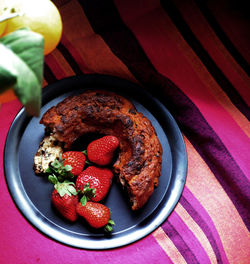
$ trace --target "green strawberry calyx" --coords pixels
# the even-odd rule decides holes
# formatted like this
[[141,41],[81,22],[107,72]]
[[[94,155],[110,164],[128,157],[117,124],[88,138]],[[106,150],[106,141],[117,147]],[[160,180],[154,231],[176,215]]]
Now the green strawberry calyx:
[[48,173],[52,175],[57,176],[58,180],[61,182],[62,182],[66,179],[73,179],[74,177],[75,176],[71,173],[72,167],[73,166],[67,165],[64,166],[64,158],[63,160],[61,156],[60,157],[59,159],[55,159],[50,165],[48,169],[47,168],[46,173]]
[[93,164],[89,161],[88,156],[87,150],[85,148],[85,150],[81,152],[85,155],[86,159],[85,163],[90,166]]
[[[103,227],[105,232],[111,233],[113,231],[113,227],[115,224],[115,222],[111,219],[109,219],[106,225]],[[83,207],[84,206],[85,206],[88,200],[86,196],[83,196],[80,200],[80,201]],[[110,210],[110,214],[111,216],[111,212]]]
[[68,196],[75,195],[75,197],[78,193],[75,187],[75,183],[71,182],[67,180],[63,181],[64,182],[59,182],[56,176],[54,175],[49,175],[48,179],[53,185],[54,183],[54,187],[62,198],[66,193]]
[[89,187],[89,183],[86,183],[84,186],[83,190],[82,190],[79,192],[83,195],[81,199],[80,200],[81,203],[84,207],[89,199],[90,201],[91,199],[91,198],[95,197],[96,190],[95,188],[91,188]]
[[115,224],[113,220],[111,219],[109,219],[108,223],[104,226],[104,230],[109,233],[113,231],[113,227]]

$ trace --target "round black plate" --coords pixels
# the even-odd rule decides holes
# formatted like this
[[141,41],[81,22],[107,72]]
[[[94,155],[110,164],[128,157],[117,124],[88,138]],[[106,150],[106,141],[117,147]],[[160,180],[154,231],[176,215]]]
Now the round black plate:
[[[44,126],[39,124],[40,118],[28,117],[23,108],[18,114],[12,124],[7,137],[4,156],[5,174],[9,190],[16,205],[29,222],[46,235],[58,241],[71,246],[88,249],[108,249],[123,246],[141,239],[153,231],[165,221],[176,205],[181,195],[185,183],[187,166],[186,150],[182,135],[174,119],[165,107],[155,98],[138,85],[116,77],[100,75],[86,75],[67,78],[50,85],[43,89],[43,101],[42,114],[51,107],[70,95],[80,93],[87,89],[101,89],[110,90],[122,95],[132,101],[138,110],[150,119],[156,131],[163,148],[163,156],[162,171],[159,183],[148,203],[140,210],[135,212],[131,210],[126,197],[117,183],[113,182],[110,192],[104,202],[112,211],[112,218],[115,222],[114,231],[109,236],[100,230],[93,230],[81,219],[74,223],[69,223],[58,214],[51,205],[50,198],[53,187],[48,181],[46,177],[35,176],[33,169],[33,158],[44,135]],[[82,150],[86,147],[83,143]]]

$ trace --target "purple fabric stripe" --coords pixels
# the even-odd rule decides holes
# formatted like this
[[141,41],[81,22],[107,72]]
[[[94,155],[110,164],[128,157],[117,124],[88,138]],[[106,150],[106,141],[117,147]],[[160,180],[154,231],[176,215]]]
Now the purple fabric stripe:
[[54,74],[46,62],[44,64],[44,77],[48,84],[50,84],[56,82],[57,80],[56,76]]
[[248,228],[250,228],[250,212],[248,208],[250,203],[249,190],[250,188],[248,180],[221,140],[208,123],[195,105],[171,80],[157,72],[134,35],[128,27],[123,22],[116,7],[112,1],[103,1],[97,0],[85,1],[79,0],[79,1],[94,31],[101,36],[113,52],[128,68],[138,81],[156,97],[165,104],[178,123],[182,131],[186,136],[210,168],[234,204],[242,218]]
[[168,220],[179,234],[188,247],[193,253],[198,261],[198,263],[202,263],[207,264],[205,263],[210,263],[210,260],[206,251],[203,247],[200,242],[195,235],[188,227],[186,224],[176,212],[173,212],[169,218]]
[[[183,239],[181,234],[179,234],[175,228],[170,222],[169,220],[167,221],[162,226],[162,227],[164,231],[172,241],[185,260],[186,262],[191,264],[195,263],[199,263],[196,257],[188,246]],[[174,213],[175,212],[171,213],[174,214]]]
[[180,201],[181,204],[200,227],[203,231],[204,233],[207,237],[213,249],[219,264],[221,263],[225,264],[229,263],[225,252],[219,235],[210,216],[209,216],[207,212],[187,187],[185,187],[181,198]]

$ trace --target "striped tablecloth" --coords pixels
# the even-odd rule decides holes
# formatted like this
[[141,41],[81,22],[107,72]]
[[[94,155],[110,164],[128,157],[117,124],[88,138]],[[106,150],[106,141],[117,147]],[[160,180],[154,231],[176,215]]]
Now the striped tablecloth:
[[188,168],[186,184],[179,202],[173,212],[163,224],[152,233],[140,241],[121,248],[104,251],[91,251],[70,247],[59,243],[45,236],[28,223],[16,207],[8,191],[4,176],[3,161],[4,143],[10,126],[21,105],[10,90],[0,96],[1,105],[0,112],[0,187],[0,215],[1,219],[0,232],[0,264],[45,263],[131,263],[189,263],[226,263],[245,264],[250,263],[249,214],[250,139],[249,111],[250,97],[249,66],[250,57],[249,46],[249,13],[243,1],[239,1],[153,0],[69,0],[55,2],[59,8],[63,21],[63,35],[57,49],[45,57],[44,86],[66,77],[91,73],[114,75],[140,84],[160,98],[177,122],[185,140],[188,159]]

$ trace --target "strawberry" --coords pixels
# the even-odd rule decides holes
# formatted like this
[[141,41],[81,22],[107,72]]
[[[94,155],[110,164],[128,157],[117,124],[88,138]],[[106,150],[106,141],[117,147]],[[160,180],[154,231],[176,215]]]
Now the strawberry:
[[107,165],[111,163],[114,155],[114,151],[116,150],[119,145],[119,141],[117,137],[109,135],[108,135],[93,141],[88,145],[87,150],[88,160],[98,165],[103,166]]
[[104,227],[106,231],[110,232],[113,230],[112,225],[114,225],[114,221],[110,219],[110,212],[109,208],[102,204],[94,202],[89,201],[85,202],[82,203],[82,200],[77,204],[76,209],[77,213],[85,219],[89,224],[91,226],[94,228],[100,228]]
[[62,183],[57,180],[56,176],[49,176],[49,178],[50,182],[54,183],[54,189],[51,196],[52,203],[54,206],[63,217],[73,222],[77,220],[78,216],[76,212],[76,206],[79,201],[77,192],[75,187],[74,186],[75,184],[66,180]]
[[89,188],[94,189],[95,189],[95,196],[90,198],[93,201],[97,202],[103,200],[107,194],[110,188],[113,176],[113,174],[111,170],[107,168],[103,168],[92,166],[90,166],[81,173],[77,178],[76,182],[76,186],[77,190],[84,191],[84,187],[88,184],[89,184]]
[[71,172],[74,176],[75,176],[79,175],[82,171],[85,165],[86,159],[86,157],[82,152],[78,151],[67,151],[62,154],[62,158],[64,161],[64,166],[68,165],[72,167]]

